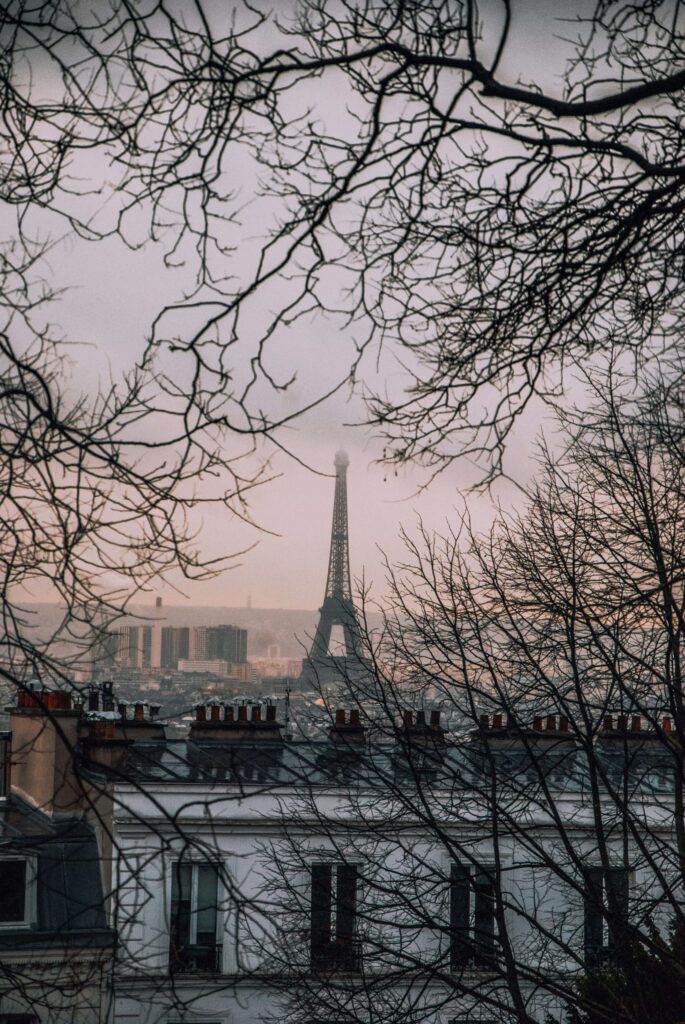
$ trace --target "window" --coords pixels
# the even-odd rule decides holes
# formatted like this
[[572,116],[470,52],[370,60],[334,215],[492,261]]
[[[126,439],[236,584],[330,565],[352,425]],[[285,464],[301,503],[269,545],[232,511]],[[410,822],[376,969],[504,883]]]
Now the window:
[[178,862],[173,865],[172,881],[170,936],[170,969],[176,972],[203,972],[218,973],[221,968],[221,946],[217,941],[218,913],[218,869],[215,864]]
[[9,859],[2,858],[0,862],[0,927],[25,926],[30,924],[30,908],[31,884],[32,880],[29,861],[25,858]]
[[609,959],[620,944],[627,920],[629,899],[629,871],[624,868],[614,868],[590,867],[585,870],[584,929],[585,962],[591,963],[604,959]]
[[356,939],[357,895],[358,884],[357,869],[354,865],[312,864],[311,874],[311,965],[313,970],[331,970],[357,972],[361,969],[361,956],[360,945]]
[[458,970],[470,964],[485,965],[493,962],[495,955],[495,904],[492,872],[485,868],[455,863],[451,865],[450,890],[450,960],[452,970]]

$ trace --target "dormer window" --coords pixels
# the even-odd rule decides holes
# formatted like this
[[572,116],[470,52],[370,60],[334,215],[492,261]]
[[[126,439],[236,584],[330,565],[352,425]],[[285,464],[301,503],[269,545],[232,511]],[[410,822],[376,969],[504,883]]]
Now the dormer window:
[[26,927],[30,925],[32,916],[31,912],[33,889],[35,880],[31,862],[28,858],[4,858],[0,858],[0,928]]

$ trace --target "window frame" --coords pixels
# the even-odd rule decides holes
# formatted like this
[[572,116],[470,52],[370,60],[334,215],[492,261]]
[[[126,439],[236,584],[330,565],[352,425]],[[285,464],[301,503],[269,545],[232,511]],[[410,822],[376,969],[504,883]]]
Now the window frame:
[[24,862],[26,867],[23,918],[18,921],[5,921],[0,918],[0,931],[27,930],[33,928],[37,919],[37,859],[35,855],[28,855],[3,851],[0,855],[0,869],[3,862],[14,861]]
[[[627,921],[630,912],[631,896],[635,879],[635,872],[632,867],[611,863],[607,869],[602,864],[588,864],[583,867],[583,957],[586,964],[592,964],[600,960],[610,959],[616,952],[618,945],[614,940],[612,921],[609,916],[608,894],[609,890],[608,878],[612,875],[625,875],[625,905],[623,909]],[[601,932],[601,944],[588,942],[588,934],[590,930],[589,919],[590,910],[599,921]],[[588,899],[589,895],[594,897],[593,886],[596,892],[596,883],[591,880],[591,874],[600,875],[600,900]]]
[[[180,866],[188,866],[191,870],[188,948],[192,949],[197,947],[198,884],[199,868],[209,866],[214,868],[216,876],[216,914],[213,947],[218,953],[218,971],[223,975],[225,951],[223,939],[224,929],[224,887],[222,877],[224,865],[222,859],[210,860],[198,857],[190,858],[176,855],[169,858],[168,885],[167,889],[168,903],[168,920],[167,924],[169,967],[172,968],[172,951],[174,947],[174,917],[173,910],[174,874]],[[201,971],[194,971],[189,968],[189,973],[204,973]]]
[[[360,973],[362,960],[361,941],[358,936],[360,881],[360,862],[321,855],[308,860],[309,938],[309,956],[310,968],[317,973],[328,968],[346,973]],[[317,938],[313,927],[315,868],[330,868],[330,886],[328,894],[328,926],[320,930],[322,934],[329,934],[325,945],[321,938]],[[341,868],[352,872],[354,879],[354,904],[352,910],[346,907],[344,936],[339,932],[341,919],[339,893],[341,888],[339,872]],[[339,966],[346,963],[350,966]]]
[[[499,956],[498,943],[498,928],[496,912],[496,886],[492,876],[496,869],[495,865],[487,860],[473,860],[459,861],[451,859],[448,863],[448,903],[449,923],[448,928],[449,950],[449,968],[453,973],[466,969],[487,969],[495,964]],[[484,932],[476,930],[479,896],[477,879],[480,875],[486,878],[491,895],[485,898],[491,903],[490,920],[491,928]],[[467,927],[459,935],[459,926],[455,924],[455,889],[459,879],[455,877],[460,871],[466,880],[466,891],[468,896]],[[463,951],[460,955],[460,945]]]

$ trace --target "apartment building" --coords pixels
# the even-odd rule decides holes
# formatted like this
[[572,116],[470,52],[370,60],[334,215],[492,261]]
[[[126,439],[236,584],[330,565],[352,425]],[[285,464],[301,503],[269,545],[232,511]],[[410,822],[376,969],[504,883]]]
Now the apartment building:
[[[324,738],[288,742],[275,705],[199,704],[187,739],[167,739],[155,706],[72,707],[68,694],[32,696],[13,715],[11,801],[23,800],[46,814],[68,814],[97,838],[105,890],[91,893],[87,902],[107,912],[96,920],[117,935],[109,995],[114,1024],[157,1024],[399,1020],[427,1024],[521,1020],[521,1005],[531,1021],[566,1021],[569,995],[584,970],[615,957],[628,923],[645,921],[666,935],[673,899],[675,833],[673,777],[668,768],[670,720],[646,730],[639,719],[608,718],[596,738],[595,760],[605,780],[598,794],[579,743],[565,719],[550,715],[525,726],[486,714],[463,736],[446,736],[437,708],[429,715],[408,710],[388,729],[363,719],[359,709],[337,711]],[[37,743],[54,725],[71,730],[65,742]],[[628,823],[615,794],[623,786],[634,812]],[[503,798],[488,802],[495,783]],[[0,912],[15,904],[0,895]]]

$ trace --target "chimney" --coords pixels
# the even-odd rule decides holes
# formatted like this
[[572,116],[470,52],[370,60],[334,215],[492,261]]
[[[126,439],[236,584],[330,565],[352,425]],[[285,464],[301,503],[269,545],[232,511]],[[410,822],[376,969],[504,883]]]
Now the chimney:
[[80,808],[83,792],[75,769],[81,712],[71,708],[71,695],[68,691],[48,690],[41,691],[20,689],[17,696],[17,704],[10,713],[11,734],[11,790],[48,814],[75,814]]
[[222,705],[215,703],[209,705],[209,714],[207,705],[196,705],[195,718],[190,727],[190,739],[194,741],[215,741],[225,743],[244,742],[248,743],[279,742],[283,740],[281,723],[276,720],[276,705],[267,705],[264,717],[261,705],[252,705],[250,709],[245,705],[238,705],[236,716],[234,705]]
[[431,745],[444,742],[444,731],[441,727],[439,711],[431,711],[430,724],[427,723],[425,710],[421,709],[417,711],[415,724],[412,724],[412,711],[407,709],[403,713],[403,723],[412,745]]
[[[131,705],[124,702],[119,703],[119,720],[115,723],[117,735],[133,741],[165,740],[165,727],[158,717],[161,705],[152,705],[143,701],[138,701]],[[133,716],[130,715],[129,710],[133,706]]]
[[365,742],[366,731],[361,722],[359,709],[352,709],[349,714],[349,723],[347,719],[347,715],[345,709],[336,709],[334,719],[334,724],[330,727],[328,735],[331,742],[338,744],[357,744]]

